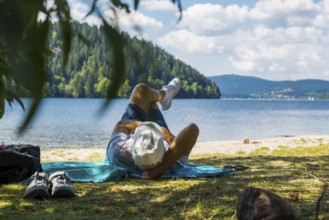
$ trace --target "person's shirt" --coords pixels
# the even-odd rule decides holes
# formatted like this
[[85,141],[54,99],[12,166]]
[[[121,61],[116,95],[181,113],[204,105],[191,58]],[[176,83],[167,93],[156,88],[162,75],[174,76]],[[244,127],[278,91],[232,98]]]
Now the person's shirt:
[[[133,135],[135,134],[131,133],[126,133],[121,131],[117,131],[112,134],[107,148],[107,156],[110,165],[124,167],[131,171],[136,171],[140,172],[144,171],[134,164],[134,161],[132,155]],[[170,146],[165,140],[164,142],[166,150],[168,150]]]

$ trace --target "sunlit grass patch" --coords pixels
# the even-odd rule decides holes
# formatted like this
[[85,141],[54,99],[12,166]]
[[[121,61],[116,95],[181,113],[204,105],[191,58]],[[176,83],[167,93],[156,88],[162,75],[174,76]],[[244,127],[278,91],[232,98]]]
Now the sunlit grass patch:
[[[116,182],[98,183],[74,183],[76,198],[50,198],[46,200],[24,200],[22,197],[27,185],[15,184],[4,185],[0,186],[0,219],[7,219],[141,219],[231,219],[235,214],[238,196],[245,187],[250,186],[263,188],[273,191],[287,200],[292,204],[299,219],[314,219],[314,214],[316,203],[324,188],[324,182],[329,180],[329,153],[328,146],[321,145],[313,147],[299,147],[291,149],[283,146],[271,153],[266,146],[251,153],[238,154],[195,155],[191,156],[191,164],[209,164],[217,167],[242,165],[250,168],[246,170],[238,172],[231,176],[212,178],[170,179],[164,179],[153,181],[147,181],[133,178]],[[329,211],[329,197],[328,192],[321,203],[320,216]],[[87,159],[93,161],[100,161],[104,157],[99,153],[94,153]]]
[[97,162],[101,161],[105,159],[104,153],[93,152],[93,153],[88,156],[87,158],[86,156],[86,161],[92,161]]
[[299,147],[289,148],[285,146],[281,146],[277,149],[272,151],[271,155],[276,156],[290,155],[291,156],[306,156],[304,155],[313,156],[317,156],[329,155],[329,145],[325,145],[321,144],[316,146],[310,147]]
[[92,148],[94,149],[88,148],[68,148],[66,149],[42,149],[41,154],[41,158],[42,162],[64,161],[84,161],[99,162],[104,160],[105,158],[105,149],[101,148]]
[[268,147],[263,146],[263,147],[257,149],[250,153],[252,155],[265,155],[269,154],[270,150]]
[[12,205],[12,201],[8,201],[0,200],[0,209],[3,209],[8,207]]
[[292,163],[284,160],[282,160],[278,159],[280,160],[270,161],[269,160],[269,165],[273,167],[276,167],[276,169],[289,169]]
[[242,150],[240,150],[236,152],[237,155],[241,155],[246,154],[246,152]]
[[7,185],[3,185],[2,184],[1,189],[8,192],[19,191],[24,187],[24,185],[18,184],[5,184]]
[[27,200],[22,200],[24,199],[20,200],[18,204],[17,204],[19,207],[19,209],[32,210],[34,210],[34,205],[33,201]]

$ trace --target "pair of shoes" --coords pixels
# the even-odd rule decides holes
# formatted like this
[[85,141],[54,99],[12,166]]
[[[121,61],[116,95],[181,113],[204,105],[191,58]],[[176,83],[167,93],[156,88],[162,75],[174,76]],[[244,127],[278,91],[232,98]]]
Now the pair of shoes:
[[24,198],[28,199],[29,198],[33,198],[40,199],[49,198],[50,194],[54,197],[70,197],[75,196],[75,192],[73,187],[69,183],[69,178],[67,174],[63,171],[57,171],[59,172],[55,172],[50,175],[50,176],[48,180],[48,175],[44,173],[37,172],[31,176],[29,185],[28,186],[24,194]]
[[177,78],[175,78],[171,81],[170,81],[168,85],[166,85],[162,88],[165,92],[166,93],[165,96],[159,103],[161,107],[161,110],[166,111],[164,110],[168,110],[171,106],[172,100],[177,94],[180,90],[181,86],[181,83],[179,79]]

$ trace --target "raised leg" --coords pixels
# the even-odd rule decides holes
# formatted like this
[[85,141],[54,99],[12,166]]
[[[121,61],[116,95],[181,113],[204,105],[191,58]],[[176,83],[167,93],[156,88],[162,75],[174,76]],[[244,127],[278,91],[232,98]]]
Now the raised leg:
[[131,104],[135,104],[139,106],[143,109],[146,114],[148,114],[150,109],[156,108],[156,102],[157,102],[163,99],[165,95],[165,91],[163,90],[156,90],[152,88],[146,84],[142,83],[141,83],[137,85],[136,85],[133,91],[129,100],[130,105]]

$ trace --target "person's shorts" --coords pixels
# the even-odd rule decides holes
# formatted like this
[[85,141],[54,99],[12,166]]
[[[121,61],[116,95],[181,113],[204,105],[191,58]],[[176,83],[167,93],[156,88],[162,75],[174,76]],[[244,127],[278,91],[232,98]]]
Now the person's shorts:
[[146,121],[152,121],[158,124],[159,126],[164,127],[165,127],[168,131],[169,129],[161,112],[159,109],[151,109],[148,115],[144,112],[144,110],[137,105],[135,104],[128,104],[124,113],[121,119],[122,120],[127,120]]

